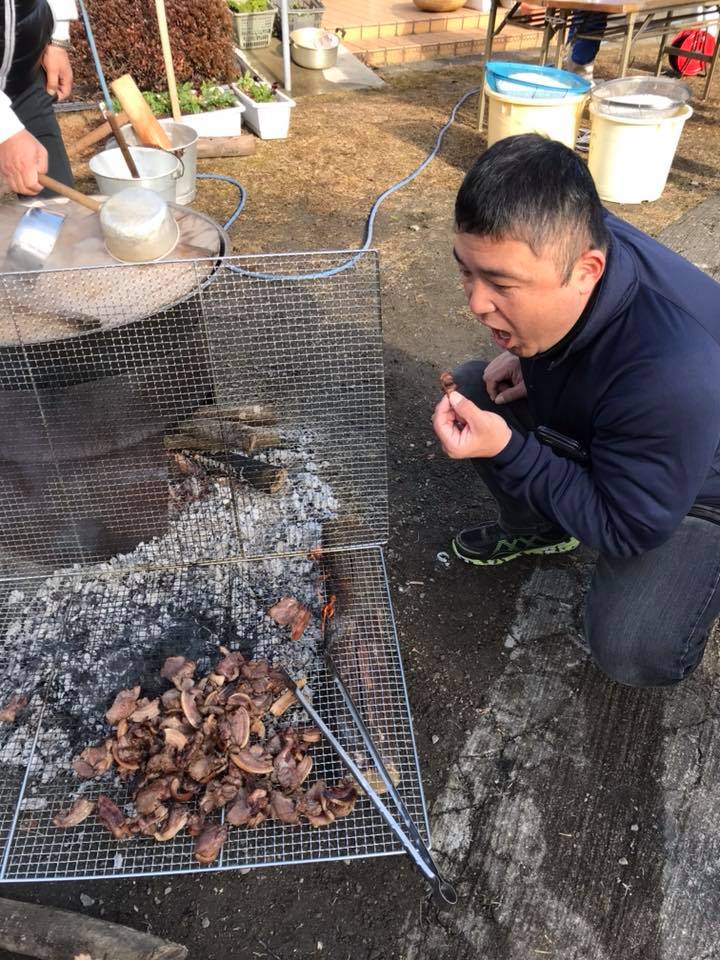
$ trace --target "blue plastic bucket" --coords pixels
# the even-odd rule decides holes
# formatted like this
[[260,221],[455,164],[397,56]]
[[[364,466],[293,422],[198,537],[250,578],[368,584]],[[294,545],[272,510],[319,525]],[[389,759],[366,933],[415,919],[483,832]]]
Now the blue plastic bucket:
[[591,83],[570,72],[547,66],[527,65],[522,63],[503,61],[489,61],[485,68],[485,80],[490,90],[501,95],[526,99],[561,99],[585,96],[591,88]]

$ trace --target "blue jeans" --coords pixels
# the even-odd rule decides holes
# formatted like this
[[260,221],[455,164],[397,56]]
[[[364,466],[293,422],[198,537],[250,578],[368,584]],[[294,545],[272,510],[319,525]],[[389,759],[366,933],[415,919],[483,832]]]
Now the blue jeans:
[[[610,678],[632,687],[670,686],[686,678],[701,662],[710,629],[720,614],[720,511],[717,523],[688,515],[668,541],[643,555],[622,559],[599,555],[586,602],[584,618],[585,637],[596,663]],[[499,489],[487,461],[478,458],[472,462],[499,505],[499,521],[505,532],[547,535],[558,531],[552,522],[533,511],[526,503],[515,501]],[[454,372],[459,391],[481,407],[501,415],[515,429],[525,434],[534,427],[526,400],[497,407],[488,396],[482,377],[485,361],[468,361]]]
[[[572,16],[568,39],[572,43],[571,58],[574,63],[581,65],[586,65],[593,62],[599,50],[602,36],[607,22],[607,15],[600,13],[576,13]],[[574,36],[579,31],[586,33],[597,33],[601,39],[596,40],[588,39],[582,39],[574,40]]]

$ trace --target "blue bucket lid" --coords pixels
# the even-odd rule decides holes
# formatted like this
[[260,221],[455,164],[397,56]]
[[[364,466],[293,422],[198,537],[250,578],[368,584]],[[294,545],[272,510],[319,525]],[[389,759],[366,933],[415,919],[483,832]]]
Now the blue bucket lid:
[[569,96],[579,96],[588,93],[592,85],[589,81],[570,72],[551,67],[527,64],[517,62],[492,60],[485,65],[485,78],[490,89],[499,93],[511,93],[516,96],[530,99],[536,97],[548,98],[553,97],[561,98]]

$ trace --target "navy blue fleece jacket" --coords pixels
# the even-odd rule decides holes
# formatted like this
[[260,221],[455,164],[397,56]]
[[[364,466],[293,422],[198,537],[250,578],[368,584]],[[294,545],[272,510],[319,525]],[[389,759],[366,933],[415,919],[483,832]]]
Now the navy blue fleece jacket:
[[686,260],[612,215],[606,216],[611,238],[606,269],[573,336],[547,352],[521,362],[534,424],[548,426],[579,441],[590,454],[590,464],[579,464],[556,454],[531,435],[514,432],[508,446],[492,460],[499,483],[508,494],[526,501],[532,508],[601,553],[614,557],[635,556],[660,545],[673,534],[694,503],[720,506],[720,286]]

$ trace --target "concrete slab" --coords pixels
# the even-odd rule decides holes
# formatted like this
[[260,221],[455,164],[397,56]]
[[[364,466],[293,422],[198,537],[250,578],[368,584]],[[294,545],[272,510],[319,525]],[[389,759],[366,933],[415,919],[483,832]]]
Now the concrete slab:
[[704,201],[667,228],[659,237],[662,242],[678,252],[716,279],[720,281],[720,194]]
[[[355,57],[342,43],[339,48],[337,66],[324,71],[312,70],[292,64],[292,97],[298,97],[364,89],[371,89],[383,87],[385,82],[369,68]],[[269,81],[283,83],[283,72],[282,49],[279,40],[273,39],[268,47],[245,51],[236,51],[242,60],[254,71]]]

